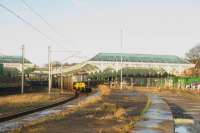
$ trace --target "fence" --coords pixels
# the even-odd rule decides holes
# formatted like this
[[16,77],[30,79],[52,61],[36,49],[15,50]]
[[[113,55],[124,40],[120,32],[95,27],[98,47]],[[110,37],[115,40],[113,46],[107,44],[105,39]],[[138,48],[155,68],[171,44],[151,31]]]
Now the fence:
[[123,77],[123,80],[126,84],[134,86],[152,87],[169,88],[186,88],[187,85],[190,85],[196,83],[200,83],[200,77],[159,77],[161,78],[157,77],[131,77],[125,78],[127,77]]
[[125,81],[129,84],[139,86],[155,87],[168,88],[186,88],[187,86],[191,86],[193,84],[200,84],[200,77],[164,77],[160,78],[133,78]]

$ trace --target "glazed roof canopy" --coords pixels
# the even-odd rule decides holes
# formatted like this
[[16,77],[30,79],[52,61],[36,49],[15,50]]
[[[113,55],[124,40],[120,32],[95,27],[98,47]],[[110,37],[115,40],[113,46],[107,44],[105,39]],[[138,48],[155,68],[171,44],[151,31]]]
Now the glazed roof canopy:
[[[21,63],[22,61],[22,57],[20,56],[8,56],[2,55],[4,56],[0,56],[0,63]],[[31,63],[29,60],[25,59],[24,62],[27,63]]]
[[89,61],[109,61],[113,62],[117,61],[121,61],[121,54],[122,56],[123,62],[136,62],[153,63],[165,63],[182,64],[189,64],[189,62],[185,60],[180,58],[180,57],[172,55],[161,55],[145,54],[135,54],[119,53],[100,53],[98,54]]

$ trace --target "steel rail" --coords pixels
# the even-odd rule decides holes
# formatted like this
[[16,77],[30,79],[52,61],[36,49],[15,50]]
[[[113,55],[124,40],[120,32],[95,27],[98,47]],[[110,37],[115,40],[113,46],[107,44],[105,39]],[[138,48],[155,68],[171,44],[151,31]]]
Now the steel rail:
[[41,111],[52,108],[57,106],[62,105],[71,101],[77,98],[79,96],[74,96],[72,97],[71,97],[67,99],[53,103],[52,105],[52,103],[50,104],[38,107],[33,107],[30,109],[29,109],[16,113],[13,114],[13,113],[6,114],[6,116],[0,117],[0,123],[15,119],[22,117],[26,115],[27,115]]

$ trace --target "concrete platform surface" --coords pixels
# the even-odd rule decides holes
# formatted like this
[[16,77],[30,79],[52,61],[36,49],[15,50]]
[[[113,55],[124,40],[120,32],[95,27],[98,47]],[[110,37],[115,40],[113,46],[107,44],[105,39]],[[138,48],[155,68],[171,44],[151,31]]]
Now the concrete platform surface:
[[144,116],[143,120],[142,120],[136,124],[135,128],[133,132],[136,133],[174,133],[174,122],[172,113],[167,103],[159,96],[155,94],[145,94],[150,98],[151,102],[151,106],[149,110],[144,115]]

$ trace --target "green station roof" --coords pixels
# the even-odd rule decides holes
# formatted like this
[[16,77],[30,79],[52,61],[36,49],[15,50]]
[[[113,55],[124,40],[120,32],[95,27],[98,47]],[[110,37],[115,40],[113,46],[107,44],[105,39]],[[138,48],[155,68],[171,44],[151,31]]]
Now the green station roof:
[[89,61],[109,61],[113,62],[117,61],[121,61],[121,57],[122,55],[123,62],[136,62],[153,63],[166,63],[183,64],[189,64],[189,62],[185,60],[180,58],[180,57],[172,55],[161,55],[145,54],[135,54],[119,53],[100,53],[98,54]]
[[[8,56],[2,55],[4,56],[0,56],[0,63],[21,63],[22,59],[22,57],[20,56]],[[24,62],[27,63],[31,63],[29,60],[25,59]]]

